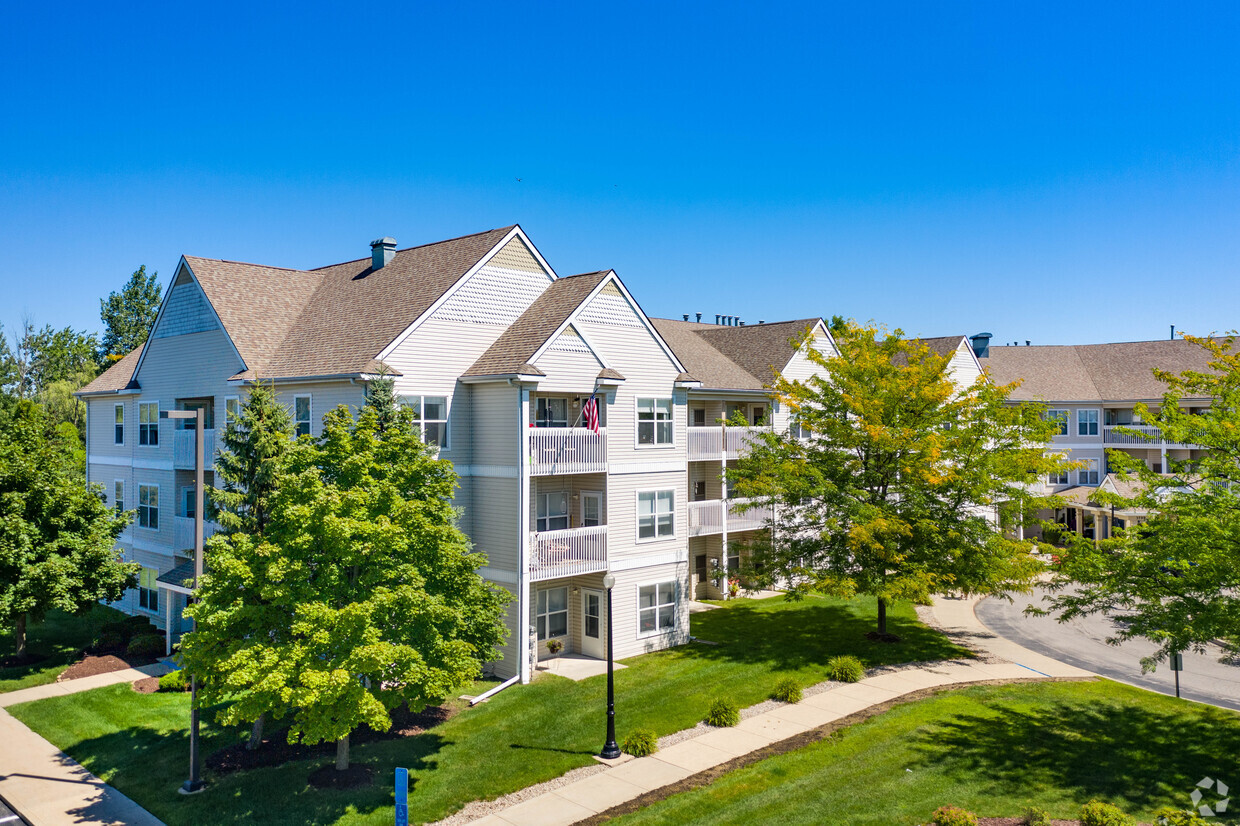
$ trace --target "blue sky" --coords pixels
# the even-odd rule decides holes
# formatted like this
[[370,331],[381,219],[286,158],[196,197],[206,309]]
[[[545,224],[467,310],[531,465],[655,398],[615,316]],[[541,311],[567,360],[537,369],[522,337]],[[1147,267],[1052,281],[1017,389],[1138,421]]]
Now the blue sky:
[[1076,343],[1165,337],[1170,324],[1196,333],[1240,327],[1240,6],[1233,4],[804,4],[218,4],[12,4],[0,13],[0,321],[10,330],[25,312],[40,323],[98,329],[98,300],[143,263],[168,277],[181,253],[308,268],[364,256],[372,238],[392,234],[403,247],[519,222],[560,274],[615,267],[650,315],[731,314],[753,321],[838,313],[930,335],[992,331],[999,342]]

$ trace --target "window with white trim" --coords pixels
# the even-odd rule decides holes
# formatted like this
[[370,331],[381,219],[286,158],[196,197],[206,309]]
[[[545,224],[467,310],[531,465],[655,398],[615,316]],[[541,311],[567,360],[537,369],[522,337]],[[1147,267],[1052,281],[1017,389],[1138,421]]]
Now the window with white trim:
[[542,493],[537,495],[536,514],[536,531],[542,532],[567,529],[569,525],[568,496],[567,492],[560,491],[556,492]]
[[639,541],[673,537],[675,533],[674,528],[674,490],[638,491],[637,514],[638,532],[637,537]]
[[1096,436],[1099,432],[1099,411],[1095,409],[1077,410],[1078,428],[1078,436]]
[[157,579],[158,570],[144,567],[139,572],[138,594],[139,607],[150,612],[157,613],[159,609],[159,596]]
[[225,398],[225,429],[240,417],[240,401],[238,396],[229,396]]
[[124,511],[124,480],[114,480],[114,493],[113,502],[116,512],[120,513]]
[[312,408],[312,397],[308,395],[296,395],[294,399],[294,435],[298,437],[311,434]]
[[140,485],[138,487],[138,523],[139,527],[155,530],[159,529],[159,487],[155,485]]
[[637,400],[637,445],[657,446],[673,444],[672,409],[672,399],[641,398]]
[[666,632],[674,629],[676,624],[676,601],[677,583],[674,581],[638,586],[639,636]]
[[114,405],[114,444],[119,445],[124,445],[124,412],[125,408],[123,403],[118,403]]
[[808,440],[811,434],[809,428],[803,425],[798,415],[794,413],[790,416],[789,425],[789,437],[795,440]]
[[1048,421],[1057,420],[1059,425],[1059,431],[1057,435],[1067,435],[1069,424],[1069,411],[1065,409],[1047,409],[1043,414],[1043,418]]
[[183,489],[184,516],[190,518],[196,517],[196,500],[195,489],[193,486]]
[[1097,486],[1099,483],[1099,459],[1086,459],[1085,462],[1085,467],[1079,470],[1078,475],[1078,484],[1083,485]]
[[567,636],[568,632],[568,590],[566,586],[541,590],[537,593],[536,618],[537,637],[539,641],[557,637]]
[[426,444],[446,449],[448,445],[448,410],[447,397],[433,396],[401,396],[401,403],[413,411],[418,422],[422,440]]
[[159,402],[139,402],[139,446],[159,446]]
[[535,422],[535,427],[568,427],[568,398],[550,398],[540,397],[536,399]]
[[[1048,474],[1047,483],[1052,486],[1069,484],[1069,472],[1065,469],[1059,469]],[[1061,460],[1065,459],[1065,454],[1052,452],[1047,454],[1049,458],[1055,458]]]

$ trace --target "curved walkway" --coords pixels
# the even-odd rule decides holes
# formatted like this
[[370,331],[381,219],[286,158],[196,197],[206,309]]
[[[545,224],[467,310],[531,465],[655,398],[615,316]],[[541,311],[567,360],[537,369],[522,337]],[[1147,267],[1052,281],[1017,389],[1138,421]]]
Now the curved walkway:
[[977,619],[973,610],[977,600],[938,599],[926,618],[951,638],[981,654],[976,661],[951,661],[883,671],[853,684],[832,683],[825,691],[744,719],[737,727],[714,730],[676,744],[647,757],[632,759],[530,798],[528,789],[484,805],[498,810],[471,822],[480,826],[568,826],[654,791],[677,783],[690,776],[870,708],[913,693],[944,686],[1005,680],[1083,678],[1095,675],[1020,647],[988,631]]

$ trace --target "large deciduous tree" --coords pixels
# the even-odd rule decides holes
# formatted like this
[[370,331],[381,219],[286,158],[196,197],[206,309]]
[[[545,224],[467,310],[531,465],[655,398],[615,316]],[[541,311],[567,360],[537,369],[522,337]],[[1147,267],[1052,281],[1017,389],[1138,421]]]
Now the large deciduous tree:
[[[349,767],[349,734],[361,724],[380,731],[391,727],[390,711],[405,703],[415,710],[441,700],[479,673],[482,663],[495,658],[503,635],[504,594],[483,581],[476,570],[486,563],[458,528],[451,498],[457,480],[449,462],[437,460],[416,434],[411,412],[398,410],[397,425],[380,431],[377,411],[367,405],[355,422],[346,407],[334,409],[325,418],[322,438],[293,442],[272,498],[263,537],[238,532],[213,540],[199,603],[189,608],[198,626],[181,647],[186,667],[205,678],[202,702],[235,700],[219,713],[223,723],[250,722],[263,712],[288,718],[291,742],[337,742],[337,769]],[[261,610],[259,624],[270,631],[237,639],[237,625]]]
[[157,315],[160,302],[160,294],[156,272],[147,273],[144,264],[132,274],[120,293],[113,292],[101,301],[101,319],[104,325],[104,334],[99,346],[99,360],[106,364],[114,362],[145,342]]
[[15,632],[17,655],[24,655],[27,624],[54,608],[71,612],[84,610],[99,600],[115,600],[136,584],[137,564],[123,563],[114,549],[115,541],[129,520],[129,514],[119,514],[105,503],[99,486],[86,487],[76,466],[74,435],[52,425],[40,406],[24,399],[10,411],[0,431],[0,620]]
[[938,591],[991,594],[1025,590],[1042,566],[1030,554],[1031,543],[1015,539],[995,518],[1001,511],[1008,526],[1031,521],[1040,503],[1030,483],[1064,460],[1043,453],[1056,425],[1043,419],[1039,407],[1007,405],[1012,386],[1000,387],[982,379],[965,388],[954,384],[949,357],[937,354],[922,342],[850,321],[834,320],[832,328],[839,356],[822,353],[810,339],[801,343],[819,374],[806,380],[777,379],[772,396],[794,416],[800,431],[767,433],[728,475],[735,496],[752,498],[755,506],[775,506],[772,529],[753,545],[748,575],[763,583],[787,582],[794,598],[814,590],[845,597],[864,593],[878,598],[878,634],[886,636],[886,607],[896,601],[923,601]]
[[[1197,445],[1206,452],[1192,462],[1168,457],[1169,474],[1157,474],[1142,462],[1120,451],[1111,451],[1108,462],[1123,478],[1138,481],[1132,498],[1099,492],[1096,497],[1105,504],[1149,513],[1146,521],[1099,542],[1070,536],[1057,572],[1051,606],[1063,621],[1100,612],[1119,612],[1125,617],[1112,642],[1141,637],[1156,643],[1157,651],[1142,662],[1149,670],[1173,653],[1189,650],[1204,651],[1207,643],[1220,638],[1240,647],[1240,356],[1234,336],[1223,338],[1184,336],[1208,353],[1209,369],[1176,374],[1155,368],[1154,373],[1168,387],[1156,412],[1144,404],[1135,406],[1141,421],[1158,427],[1165,442]],[[1213,398],[1209,407],[1190,414],[1186,400]]]

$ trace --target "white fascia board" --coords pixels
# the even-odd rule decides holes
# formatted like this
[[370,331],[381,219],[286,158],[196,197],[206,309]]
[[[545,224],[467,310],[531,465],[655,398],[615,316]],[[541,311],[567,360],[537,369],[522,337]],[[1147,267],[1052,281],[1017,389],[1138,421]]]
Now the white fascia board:
[[428,319],[461,288],[463,284],[483,267],[508,243],[514,238],[520,238],[535,256],[540,265],[544,267],[550,283],[558,277],[542,257],[518,225],[517,225],[498,242],[430,306],[376,356],[375,360],[384,361],[419,327]]
[[544,377],[525,374],[501,374],[459,377],[458,381],[464,384],[474,384],[502,382],[525,384],[536,386]]

